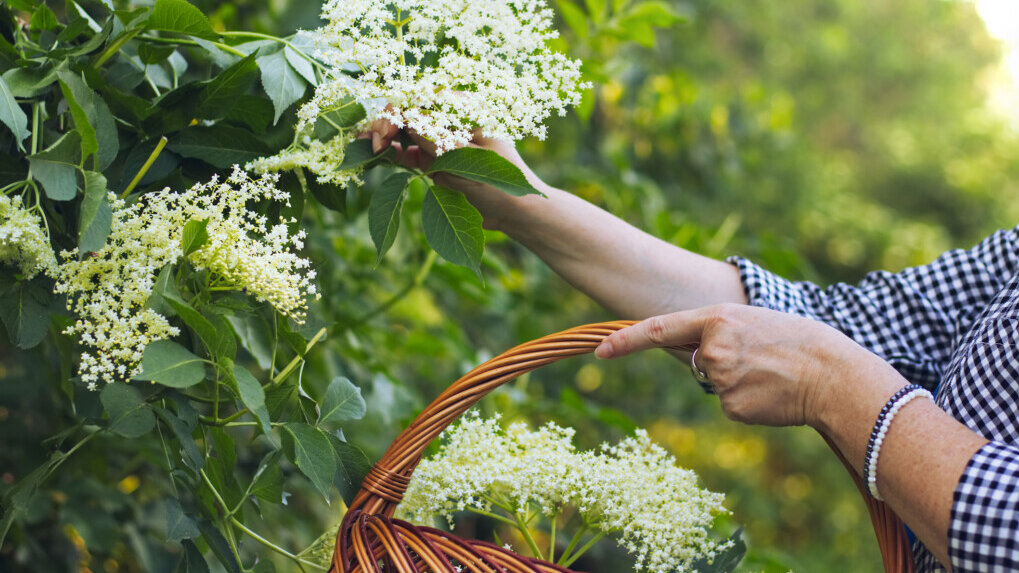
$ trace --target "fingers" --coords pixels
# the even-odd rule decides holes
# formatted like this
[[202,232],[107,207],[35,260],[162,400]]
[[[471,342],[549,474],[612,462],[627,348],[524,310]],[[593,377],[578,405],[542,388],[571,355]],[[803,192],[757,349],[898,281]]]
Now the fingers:
[[370,129],[372,142],[373,153],[377,154],[389,147],[399,131],[399,128],[383,118],[373,122]]
[[615,332],[604,340],[595,351],[596,357],[604,359],[618,357],[649,348],[674,347],[699,343],[710,314],[704,309],[688,310],[649,318],[634,325]]

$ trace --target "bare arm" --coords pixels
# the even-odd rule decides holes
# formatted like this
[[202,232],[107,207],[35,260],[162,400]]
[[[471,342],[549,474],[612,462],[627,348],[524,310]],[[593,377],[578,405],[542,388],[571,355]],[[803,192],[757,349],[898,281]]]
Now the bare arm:
[[[545,184],[529,169],[511,144],[477,137],[476,143],[500,154],[518,166],[534,187],[546,196],[513,197],[489,186],[454,177],[437,176],[442,184],[463,192],[484,217],[486,227],[503,231],[543,259],[558,275],[620,317],[638,318],[725,302],[746,304],[746,300],[737,269],[729,264],[702,256],[667,243],[648,234],[578,197]],[[419,145],[400,155],[408,165],[425,166],[432,161],[428,141],[418,139]],[[396,129],[380,121],[375,127],[376,151],[389,144],[396,133]]]

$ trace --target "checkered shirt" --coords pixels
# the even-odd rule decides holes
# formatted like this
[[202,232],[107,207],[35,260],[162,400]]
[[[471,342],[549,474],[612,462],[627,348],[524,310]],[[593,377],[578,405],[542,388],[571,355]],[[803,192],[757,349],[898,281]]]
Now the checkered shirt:
[[[788,281],[736,256],[728,260],[738,267],[749,303],[822,321],[836,328],[893,365],[906,379],[936,392],[936,404],[990,442],[971,458],[955,490],[949,530],[949,555],[954,572],[1019,572],[1019,227],[995,233],[970,250],[951,250],[930,264],[898,272],[871,272],[856,286],[840,283],[823,289],[811,283]],[[945,571],[919,540],[913,546],[918,573]]]

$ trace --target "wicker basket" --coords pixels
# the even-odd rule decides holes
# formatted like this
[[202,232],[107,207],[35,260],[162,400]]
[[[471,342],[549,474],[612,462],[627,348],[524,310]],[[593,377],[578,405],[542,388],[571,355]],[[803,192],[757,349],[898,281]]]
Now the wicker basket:
[[[535,573],[568,572],[565,568],[537,559],[519,555],[487,542],[461,539],[441,530],[413,525],[392,517],[425,448],[446,428],[483,397],[502,384],[539,367],[568,357],[592,352],[606,336],[634,323],[625,320],[576,327],[520,345],[478,366],[439,395],[397,438],[365,478],[341,525],[336,542],[331,569],[332,573],[430,572],[455,573],[457,566],[472,573]],[[866,494],[861,479],[829,440],[828,442],[847,468],[863,494],[873,523],[886,572],[913,572],[912,555],[902,523],[890,508]]]

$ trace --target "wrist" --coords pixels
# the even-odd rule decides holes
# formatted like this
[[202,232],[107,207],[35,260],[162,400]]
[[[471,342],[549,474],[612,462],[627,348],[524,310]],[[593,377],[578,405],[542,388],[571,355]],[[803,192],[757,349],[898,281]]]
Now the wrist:
[[807,416],[807,424],[828,436],[833,437],[857,426],[869,427],[889,397],[908,382],[889,364],[865,349],[860,348],[856,351],[840,356],[827,370],[829,375],[818,381],[820,391]]

